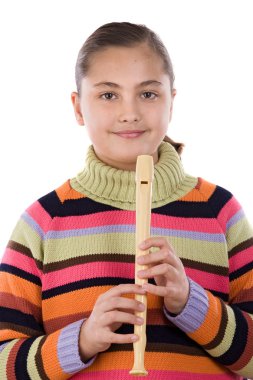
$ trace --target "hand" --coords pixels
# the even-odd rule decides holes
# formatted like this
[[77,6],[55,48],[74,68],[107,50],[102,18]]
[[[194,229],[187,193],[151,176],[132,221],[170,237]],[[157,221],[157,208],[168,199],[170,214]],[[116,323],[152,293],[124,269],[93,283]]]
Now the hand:
[[164,237],[154,237],[146,240],[144,245],[140,244],[139,249],[146,250],[152,247],[160,247],[159,251],[154,252],[138,257],[137,262],[141,265],[147,265],[149,269],[138,271],[138,278],[154,278],[156,285],[148,283],[142,286],[146,291],[152,294],[164,297],[164,304],[168,311],[174,314],[179,314],[183,309],[187,302],[189,294],[189,282],[187,277],[181,260],[177,257],[173,248]]
[[86,361],[99,352],[107,350],[112,343],[124,344],[125,343],[132,343],[138,340],[138,336],[131,334],[121,334],[113,333],[124,323],[141,325],[144,321],[133,314],[136,312],[144,311],[145,305],[134,299],[130,299],[122,296],[124,294],[145,294],[146,292],[141,286],[134,284],[121,284],[110,289],[110,290],[99,296],[95,304],[92,312],[88,319],[82,324],[79,343],[80,350],[83,360]]

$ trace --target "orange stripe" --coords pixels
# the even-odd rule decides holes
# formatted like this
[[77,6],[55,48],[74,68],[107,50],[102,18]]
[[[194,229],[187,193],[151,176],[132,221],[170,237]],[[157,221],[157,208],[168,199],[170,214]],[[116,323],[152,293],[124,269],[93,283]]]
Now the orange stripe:
[[207,293],[209,300],[209,306],[207,314],[205,319],[202,325],[193,333],[188,334],[191,338],[201,345],[204,345],[210,343],[216,336],[219,330],[222,314],[221,305],[220,301],[213,296],[210,292],[207,292]]
[[246,273],[237,279],[233,280],[230,284],[230,300],[232,300],[240,293],[241,289],[245,290],[253,288],[253,274],[252,276],[253,271],[251,271]]
[[200,178],[199,179],[197,186],[187,194],[183,197],[179,199],[182,201],[196,201],[194,202],[203,201],[201,202],[206,201],[211,197],[214,192],[216,188],[216,186],[215,185],[204,180]]
[[61,378],[62,380],[67,379],[69,378],[69,374],[67,374],[63,372],[58,360],[56,359],[58,358],[57,347],[58,339],[61,332],[61,330],[59,330],[54,333],[49,335],[48,336],[42,347],[41,352],[41,353],[43,364],[44,369],[49,379],[57,379]]
[[22,338],[29,338],[30,336],[26,334],[23,334],[23,333],[8,329],[3,329],[5,330],[1,330],[1,340],[6,340]]
[[[174,354],[158,352],[145,352],[145,368],[148,370],[167,370],[193,373],[214,374],[212,375],[225,373],[225,369],[209,357],[195,357],[195,360],[190,356],[179,354]],[[133,365],[133,352],[110,352],[98,355],[98,356],[93,365],[84,370],[85,372],[100,371],[119,369],[131,369]]]
[[70,181],[68,180],[62,185],[58,188],[57,187],[56,192],[59,198],[62,203],[66,200],[77,199],[85,198],[86,196],[80,193],[74,189],[70,186]]
[[[111,286],[101,286],[90,288],[77,290],[72,292],[62,294],[42,301],[43,305],[43,317],[45,322],[48,320],[67,315],[73,315],[71,314],[90,312],[94,307],[95,302],[99,296],[107,291],[113,287]],[[153,309],[162,308],[163,302],[162,298],[157,296],[151,295],[149,294],[147,299],[148,303],[148,307]],[[135,297],[132,295],[124,295],[124,297],[131,298]]]
[[22,298],[27,304],[27,301],[35,305],[40,307],[41,305],[40,301],[41,295],[41,289],[39,286],[32,283],[15,275],[9,273],[1,272],[0,275],[1,291]]

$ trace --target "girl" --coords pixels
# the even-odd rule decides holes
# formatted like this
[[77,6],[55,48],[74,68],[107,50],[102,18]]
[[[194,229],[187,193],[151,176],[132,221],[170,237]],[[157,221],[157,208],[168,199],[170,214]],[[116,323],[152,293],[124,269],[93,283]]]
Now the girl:
[[[9,241],[1,266],[0,293],[1,314],[0,321],[0,374],[1,379],[131,379],[129,372],[133,364],[132,343],[139,338],[133,334],[133,325],[144,323],[134,314],[145,306],[135,300],[134,294],[148,293],[146,365],[150,379],[240,379],[253,376],[253,260],[253,233],[240,206],[231,193],[200,178],[193,177],[185,173],[180,158],[183,144],[176,144],[165,135],[171,119],[175,94],[173,69],[166,49],[156,34],[146,27],[123,22],[103,25],[87,39],[80,51],[76,66],[77,92],[73,92],[71,97],[78,124],[86,126],[92,143],[88,150],[84,170],[75,177],[31,205],[21,217]],[[142,154],[153,155],[155,170],[152,205],[151,238],[142,243],[141,249],[150,249],[150,254],[140,259],[138,263],[147,265],[148,269],[138,273],[139,277],[149,279],[148,285],[141,287],[134,284],[135,238],[135,168],[137,156]]]

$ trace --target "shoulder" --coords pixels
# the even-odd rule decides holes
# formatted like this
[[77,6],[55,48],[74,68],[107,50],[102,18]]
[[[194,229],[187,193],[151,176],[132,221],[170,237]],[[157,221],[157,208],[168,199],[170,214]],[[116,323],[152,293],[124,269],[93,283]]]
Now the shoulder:
[[226,189],[218,185],[208,181],[200,177],[199,176],[196,186],[187,194],[181,200],[197,202],[205,201],[207,202],[214,199],[217,201],[222,202],[227,201],[232,197],[233,197],[232,193]]
[[214,216],[217,217],[221,211],[228,210],[232,213],[236,212],[241,206],[230,191],[218,185],[208,181],[202,178],[198,178],[198,182],[194,189],[191,190],[186,196],[181,199],[182,201],[195,202],[196,206],[200,203],[205,203],[207,207],[211,208]]
[[64,210],[65,202],[69,200],[75,200],[85,198],[85,195],[82,194],[73,189],[70,185],[70,180],[67,180],[61,185],[57,188],[51,191],[38,199],[34,202],[26,209],[25,214],[35,222],[42,227],[45,232],[54,217],[61,216],[64,214]]

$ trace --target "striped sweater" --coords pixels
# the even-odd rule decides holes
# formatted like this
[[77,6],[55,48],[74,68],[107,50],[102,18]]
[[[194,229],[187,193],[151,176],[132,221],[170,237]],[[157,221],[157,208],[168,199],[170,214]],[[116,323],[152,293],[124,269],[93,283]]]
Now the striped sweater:
[[[83,363],[80,357],[78,343],[81,324],[90,314],[98,296],[117,284],[134,283],[135,230],[135,185],[134,172],[119,170],[108,166],[96,158],[92,145],[88,150],[85,168],[77,176],[32,204],[22,215],[13,232],[2,260],[0,275],[0,379],[17,380],[48,380],[81,379],[98,380],[111,379],[120,380],[133,379],[129,372],[133,364],[133,345],[113,344],[108,350]],[[159,160],[155,167],[155,177],[153,188],[151,223],[151,236],[166,236],[183,263],[190,282],[190,295],[184,310],[177,316],[170,315],[164,307],[162,298],[148,294],[147,329],[147,343],[145,355],[145,366],[152,380],[178,379],[219,380],[253,378],[253,234],[241,207],[231,193],[202,179],[187,175],[175,150],[167,143],[163,142],[159,148]],[[133,331],[133,327],[124,323],[118,332],[128,333]]]

